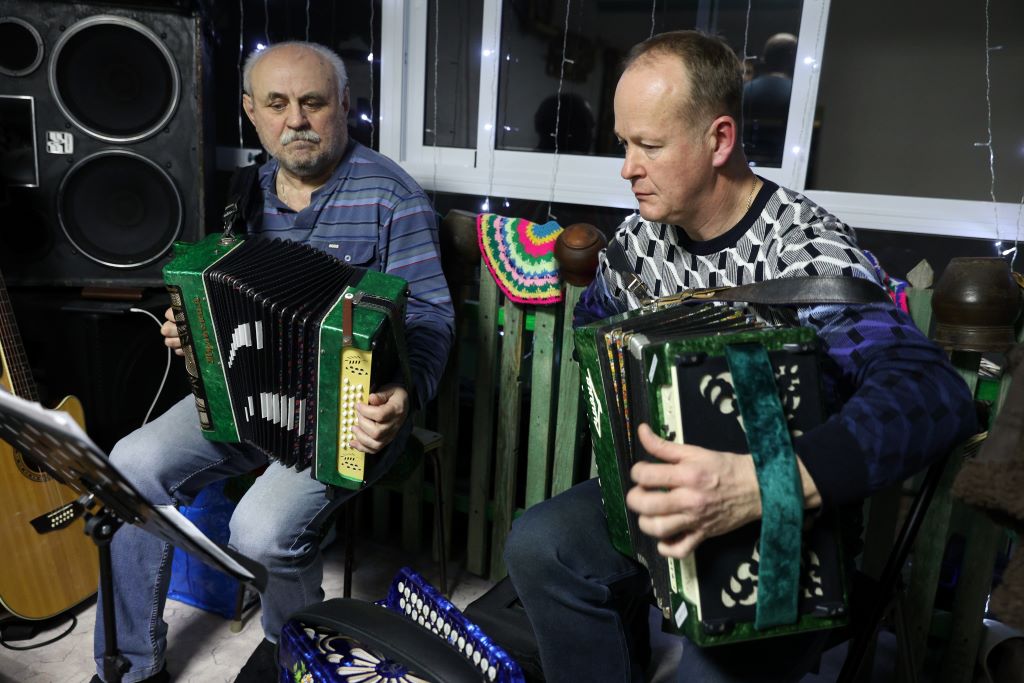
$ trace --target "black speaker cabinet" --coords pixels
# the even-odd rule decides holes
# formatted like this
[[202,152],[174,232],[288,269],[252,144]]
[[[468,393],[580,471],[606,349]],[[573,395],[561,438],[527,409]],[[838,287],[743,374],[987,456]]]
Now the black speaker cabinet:
[[201,21],[193,15],[152,9],[29,0],[0,0],[0,268],[9,285],[84,286],[160,286],[162,269],[174,240],[196,240],[204,234],[207,171],[212,172],[208,128],[202,115],[211,72]]

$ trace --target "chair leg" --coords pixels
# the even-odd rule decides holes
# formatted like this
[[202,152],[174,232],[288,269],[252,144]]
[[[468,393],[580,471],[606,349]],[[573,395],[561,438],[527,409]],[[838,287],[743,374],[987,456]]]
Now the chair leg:
[[447,563],[445,533],[445,521],[443,495],[443,484],[438,450],[432,450],[427,453],[432,465],[435,489],[435,537],[437,544],[440,567],[440,575],[441,591],[444,596],[448,597]]
[[918,683],[917,669],[912,648],[910,647],[911,641],[910,633],[903,601],[900,595],[896,595],[892,609],[894,626],[897,639],[897,657],[900,670],[902,683]]
[[350,598],[352,590],[352,577],[354,561],[355,529],[355,499],[347,501],[344,505],[342,513],[343,517],[345,552],[344,560],[343,593],[343,598]]
[[[931,465],[910,508],[879,580],[879,592],[864,621],[856,630],[850,642],[847,656],[836,683],[847,683],[853,680],[859,670],[870,642],[875,638],[879,625],[887,612],[892,609],[894,599],[898,599],[899,591],[898,584],[900,571],[905,563],[941,477],[946,464],[947,456]],[[898,617],[902,619],[902,611]]]
[[236,598],[234,614],[230,626],[230,631],[234,633],[240,632],[242,627],[242,615],[244,610],[244,606],[246,591],[245,583],[239,582],[238,588],[236,594]]

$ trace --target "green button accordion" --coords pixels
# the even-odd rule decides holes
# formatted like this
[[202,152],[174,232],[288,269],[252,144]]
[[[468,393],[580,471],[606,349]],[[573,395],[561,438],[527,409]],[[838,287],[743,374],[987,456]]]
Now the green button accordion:
[[174,256],[164,271],[203,435],[213,441],[251,444],[286,466],[301,470],[310,469],[313,477],[329,485],[352,489],[364,485],[365,454],[349,446],[356,417],[354,406],[381,384],[407,377],[404,337],[404,313],[408,284],[399,277],[349,266],[310,246],[278,239],[246,239],[212,234],[196,244],[175,243]]
[[[802,489],[791,439],[825,420],[820,386],[816,334],[809,328],[768,327],[744,310],[728,306],[659,303],[577,328],[575,342],[604,506],[614,547],[646,565],[666,628],[703,647],[840,626],[848,621],[847,591],[837,518],[827,511],[804,520]],[[625,496],[632,485],[629,472],[635,461],[655,459],[640,446],[636,429],[645,422],[662,438],[724,452],[753,454],[761,492],[764,518],[720,536],[706,539],[683,561],[668,559],[658,554],[656,541],[639,530],[637,515],[625,507]]]

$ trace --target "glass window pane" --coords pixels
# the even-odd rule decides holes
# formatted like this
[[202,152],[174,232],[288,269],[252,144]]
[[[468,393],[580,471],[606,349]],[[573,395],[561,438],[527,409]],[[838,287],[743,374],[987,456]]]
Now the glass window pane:
[[[566,33],[566,1],[508,0],[503,3],[497,149],[551,152],[557,146],[560,153],[618,157],[621,152],[614,135],[613,97],[621,60],[633,45],[649,37],[652,33],[694,27],[723,36],[740,56],[747,54],[751,74],[780,80],[778,60],[771,63],[772,70],[759,70],[767,40],[779,33],[798,35],[802,0],[778,0],[754,4],[747,29],[747,0],[601,0],[569,3],[568,29]],[[789,99],[788,89],[771,86],[756,89],[759,104],[748,110],[748,151],[752,162],[761,165],[779,165],[786,118]]]
[[[986,94],[985,3],[941,1],[927,5],[863,0],[855,3],[833,2],[830,9],[807,187],[833,191],[990,201],[989,149],[984,146],[989,136]],[[1019,203],[1024,181],[1024,93],[1020,80],[1024,69],[1024,4],[1016,0],[991,0],[990,9],[991,124],[996,176],[995,194],[997,201]]]
[[[481,56],[482,10],[483,2],[479,0],[430,0],[428,7],[423,141],[424,145],[475,149],[477,144],[477,125]],[[435,51],[437,43],[441,47]]]

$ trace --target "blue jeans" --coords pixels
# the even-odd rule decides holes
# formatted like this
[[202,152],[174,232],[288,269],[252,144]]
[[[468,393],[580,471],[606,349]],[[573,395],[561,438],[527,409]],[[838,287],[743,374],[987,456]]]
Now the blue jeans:
[[[551,681],[644,681],[644,644],[631,644],[634,631],[622,615],[629,606],[645,599],[651,583],[644,566],[617,552],[611,544],[597,480],[592,479],[527,510],[513,525],[504,554],[509,575],[534,629],[546,680]],[[679,683],[738,683],[742,681],[797,681],[816,666],[827,639],[827,633],[811,633],[727,646],[701,648],[685,641],[677,674]]]
[[[273,461],[242,498],[231,518],[229,547],[264,565],[269,573],[266,590],[261,594],[262,624],[266,637],[275,643],[287,616],[305,606],[322,600],[322,559],[318,546],[320,527],[335,509],[356,492],[338,489],[334,498],[327,498],[327,487],[310,476],[309,470],[298,472]],[[193,398],[189,395],[160,417],[117,442],[111,454],[111,461],[151,504],[187,504],[209,483],[248,472],[267,463],[267,458],[256,449],[245,445],[210,442],[201,434]],[[156,674],[163,666],[167,628],[162,616],[168,589],[173,548],[141,528],[125,524],[113,535],[111,550],[118,649],[132,666],[122,681],[131,683]],[[408,421],[391,448],[378,455],[368,456],[369,479],[377,479],[397,456],[412,424]],[[97,610],[93,652],[101,678],[104,646],[102,610]]]

